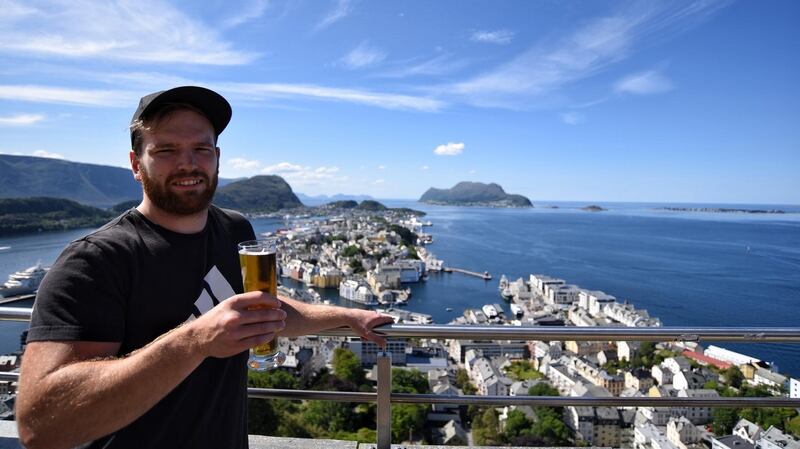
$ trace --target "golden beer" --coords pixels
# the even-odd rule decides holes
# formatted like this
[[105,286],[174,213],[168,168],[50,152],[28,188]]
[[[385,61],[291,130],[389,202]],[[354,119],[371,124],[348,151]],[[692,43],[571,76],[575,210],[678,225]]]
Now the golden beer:
[[[263,291],[277,297],[277,273],[276,244],[274,240],[258,240],[239,243],[239,257],[243,284],[245,292],[256,291]],[[268,343],[258,345],[251,349],[251,356],[248,364],[252,369],[261,370],[273,368],[281,364],[286,357],[277,350],[278,345],[277,337]],[[264,304],[249,307],[250,311],[269,307]]]

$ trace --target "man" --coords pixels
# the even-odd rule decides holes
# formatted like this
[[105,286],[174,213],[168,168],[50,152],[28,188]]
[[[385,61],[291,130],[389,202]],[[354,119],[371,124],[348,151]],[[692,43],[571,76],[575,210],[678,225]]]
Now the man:
[[[391,322],[391,318],[363,310],[311,305],[258,292],[243,293],[236,244],[255,237],[251,225],[239,214],[209,205],[217,184],[220,150],[215,143],[231,118],[231,107],[221,95],[201,87],[183,86],[143,97],[132,121],[130,161],[134,177],[143,184],[143,202],[91,234],[69,244],[39,287],[22,368],[16,410],[21,441],[28,448],[51,447],[156,448],[158,447],[247,448],[246,391],[247,349],[273,339],[277,333],[288,338],[346,325],[363,337],[383,345],[384,339],[371,331],[374,326]],[[251,310],[253,305],[268,303],[268,309]]]

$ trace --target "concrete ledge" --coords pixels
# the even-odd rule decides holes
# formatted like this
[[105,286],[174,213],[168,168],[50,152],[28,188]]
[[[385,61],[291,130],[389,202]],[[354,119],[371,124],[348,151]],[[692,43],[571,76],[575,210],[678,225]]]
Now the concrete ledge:
[[253,435],[249,435],[249,444],[251,449],[282,449],[286,448],[299,449],[358,449],[358,443],[354,441],[348,441],[321,439],[289,438]]

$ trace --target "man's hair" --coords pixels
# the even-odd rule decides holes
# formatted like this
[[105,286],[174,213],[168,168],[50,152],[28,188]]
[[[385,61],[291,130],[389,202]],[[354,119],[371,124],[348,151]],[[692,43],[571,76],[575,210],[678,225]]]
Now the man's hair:
[[[143,132],[150,132],[156,129],[161,122],[171,114],[179,111],[188,110],[197,113],[211,121],[209,117],[200,109],[188,103],[167,103],[152,114],[146,117],[136,120],[129,126],[133,137],[132,148],[137,157],[141,156],[142,150]],[[214,140],[215,146],[217,141],[217,136],[215,132]]]

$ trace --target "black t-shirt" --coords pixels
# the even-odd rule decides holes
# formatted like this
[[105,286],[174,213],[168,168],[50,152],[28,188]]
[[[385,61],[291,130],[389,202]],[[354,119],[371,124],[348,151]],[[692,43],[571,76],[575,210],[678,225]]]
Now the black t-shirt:
[[[196,234],[181,234],[170,231],[151,222],[135,209],[129,210],[100,229],[68,245],[44,279],[37,294],[27,341],[76,341],[121,342],[120,355],[128,354],[188,320],[195,319],[221,301],[243,290],[236,243],[254,238],[254,232],[248,221],[239,214],[211,206],[205,230]],[[228,358],[208,358],[172,391],[145,414],[123,429],[89,444],[90,448],[247,448],[246,383],[246,352]]]

